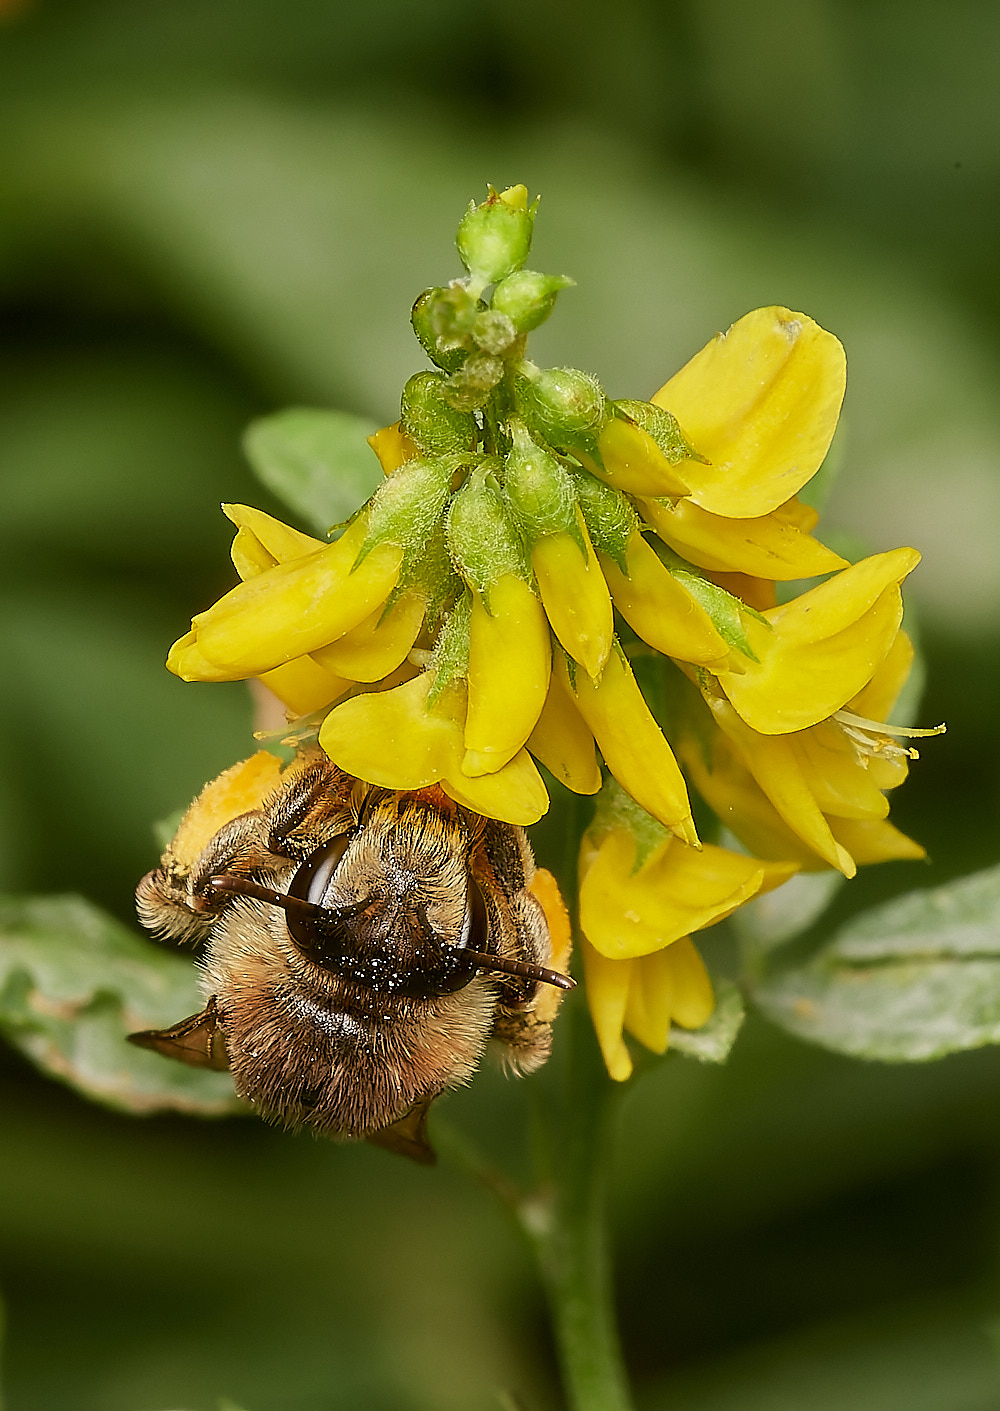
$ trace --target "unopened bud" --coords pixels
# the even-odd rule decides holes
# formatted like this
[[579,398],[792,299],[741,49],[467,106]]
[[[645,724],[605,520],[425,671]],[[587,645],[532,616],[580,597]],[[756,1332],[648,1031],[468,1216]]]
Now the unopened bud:
[[401,401],[401,428],[426,456],[436,457],[476,449],[480,429],[471,413],[457,409],[443,396],[447,378],[443,372],[424,371],[414,375],[405,384]]
[[554,447],[571,450],[578,448],[592,450],[603,427],[613,414],[609,403],[597,379],[587,373],[568,368],[534,369],[525,364],[515,384],[515,400],[518,412],[531,430]]
[[484,352],[470,354],[458,370],[450,376],[442,393],[451,405],[462,412],[471,412],[483,406],[493,389],[503,376],[504,365],[500,358]]
[[411,322],[415,333],[428,356],[436,365],[449,372],[456,371],[474,346],[471,334],[477,315],[486,308],[461,282],[445,287],[435,287],[425,290],[417,299],[411,312]]
[[491,302],[492,309],[505,314],[512,322],[519,333],[525,334],[536,328],[548,318],[553,309],[556,296],[562,289],[573,286],[574,280],[564,276],[550,276],[526,270],[520,270],[510,275],[496,286]]
[[491,186],[487,200],[479,205],[471,203],[459,226],[456,242],[463,264],[477,282],[484,286],[502,279],[521,267],[529,252],[537,202],[528,208],[526,187],[516,186],[498,194]]

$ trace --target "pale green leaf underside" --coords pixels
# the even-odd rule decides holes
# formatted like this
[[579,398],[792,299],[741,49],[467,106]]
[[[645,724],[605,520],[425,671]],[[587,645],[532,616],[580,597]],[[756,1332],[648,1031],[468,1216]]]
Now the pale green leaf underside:
[[100,1102],[135,1113],[171,1110],[211,1117],[247,1109],[235,1099],[229,1074],[194,1069],[126,1043],[126,1035],[134,1030],[169,1026],[204,1007],[192,958],[156,946],[79,896],[0,898],[0,1033],[44,1071]]
[[352,414],[338,411],[292,408],[252,422],[244,435],[244,449],[257,478],[288,507],[308,524],[315,533],[325,537],[330,528],[348,519],[369,497],[383,478],[379,463],[365,438],[379,429],[374,423]]
[[716,1008],[707,1023],[699,1029],[691,1031],[672,1025],[669,1042],[671,1050],[708,1063],[723,1063],[729,1055],[744,1020],[745,1012],[742,996],[735,986],[724,983],[716,986]]

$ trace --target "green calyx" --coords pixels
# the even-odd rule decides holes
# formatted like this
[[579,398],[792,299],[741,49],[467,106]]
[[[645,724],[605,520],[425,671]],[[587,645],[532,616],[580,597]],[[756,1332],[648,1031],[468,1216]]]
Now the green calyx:
[[630,501],[620,492],[582,469],[571,467],[570,471],[586,526],[595,550],[610,557],[622,571],[626,572],[626,547],[638,524],[638,516]]
[[511,513],[531,545],[539,536],[562,531],[573,532],[576,528],[577,493],[573,478],[564,465],[550,452],[539,446],[519,422],[513,421],[510,426],[512,446],[505,463],[503,494]]
[[445,508],[455,468],[454,460],[434,461],[416,458],[406,462],[382,483],[370,501],[368,534],[358,557],[358,563],[380,543],[395,543],[404,546],[407,556],[421,551],[430,539]]
[[448,286],[428,288],[418,297],[411,310],[411,324],[418,339],[431,361],[447,372],[455,372],[474,348],[472,333],[477,315],[486,307],[460,280]]
[[633,422],[649,435],[671,465],[689,459],[704,464],[708,464],[704,457],[694,450],[688,442],[675,417],[667,411],[651,403],[632,399],[618,399],[612,405],[615,414]]
[[478,444],[479,427],[471,413],[457,408],[446,397],[447,374],[441,372],[424,371],[414,375],[405,384],[401,400],[401,427],[425,456],[434,457],[474,450]]
[[487,461],[475,469],[453,498],[446,517],[446,540],[452,561],[457,571],[466,582],[487,598],[492,584],[507,573],[527,578],[523,545],[509,515],[495,477]]
[[469,658],[471,599],[468,591],[462,591],[444,621],[427,668],[434,671],[434,679],[428,697],[428,706],[432,705],[447,686],[467,675]]

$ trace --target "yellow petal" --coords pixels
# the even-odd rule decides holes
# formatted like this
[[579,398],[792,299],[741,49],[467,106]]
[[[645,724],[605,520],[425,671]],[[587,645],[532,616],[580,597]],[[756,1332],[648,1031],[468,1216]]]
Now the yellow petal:
[[259,679],[297,716],[308,715],[340,697],[353,685],[353,681],[328,672],[308,656],[303,656],[266,672]]
[[686,1029],[697,1029],[707,1022],[715,1007],[714,993],[709,975],[702,959],[692,941],[688,937],[680,940],[666,953],[669,958],[673,974],[674,990],[672,1018]]
[[522,749],[499,770],[476,777],[466,775],[462,766],[462,747],[456,735],[446,770],[440,781],[442,789],[458,802],[480,814],[519,826],[528,826],[536,822],[548,811],[549,798],[542,779],[526,750]]
[[591,730],[612,774],[643,809],[689,844],[698,845],[684,779],[669,746],[647,706],[624,655],[617,647],[611,654],[598,684],[578,671],[572,683],[565,658],[556,653],[561,684]]
[[275,566],[278,561],[264,546],[253,532],[247,528],[240,528],[233,541],[230,552],[232,561],[241,580],[245,581]]
[[717,723],[734,746],[739,757],[788,826],[812,849],[831,865],[850,877],[855,876],[856,868],[852,857],[836,840],[827,821],[815,800],[800,766],[791,736],[769,736],[755,732],[741,720],[729,703],[722,698],[705,697]]
[[651,399],[675,416],[691,444],[710,461],[710,466],[685,467],[693,484],[692,497],[700,507],[722,516],[749,518],[765,515],[796,493],[813,475],[825,459],[837,423],[846,383],[846,362],[840,342],[805,315],[777,306],[754,310],[706,346]]
[[830,820],[832,830],[839,843],[849,850],[859,864],[869,864],[891,860],[919,860],[926,857],[926,850],[918,843],[907,836],[886,820],[860,820],[835,818]]
[[208,660],[201,651],[196,632],[191,631],[176,641],[170,649],[166,662],[167,669],[184,681],[218,682],[233,680],[233,673],[227,668],[218,666]]
[[468,713],[465,730],[466,753],[463,766],[465,774],[474,776],[498,770],[522,748],[538,719],[548,690],[551,661],[551,650],[548,624],[542,604],[530,587],[514,574],[507,573],[489,588],[489,611],[478,591],[473,593],[469,632]]
[[374,548],[356,569],[352,570],[367,529],[363,519],[357,520],[337,542],[303,558],[281,564],[237,586],[205,612],[192,620],[201,654],[232,679],[261,674],[282,663],[320,648],[356,625],[387,597],[397,579],[403,554],[400,546],[386,543]]
[[368,443],[376,455],[386,476],[391,474],[407,461],[419,457],[419,450],[413,441],[401,429],[400,421],[385,427],[367,438]]
[[527,748],[567,787],[578,794],[594,794],[601,787],[601,773],[597,760],[593,734],[568,695],[558,672],[553,672],[545,702],[538,720],[527,742]]
[[868,684],[848,704],[850,710],[855,714],[870,720],[884,722],[888,719],[911,669],[914,657],[914,650],[911,640],[905,632],[900,630],[886,656],[877,668]]
[[889,813],[889,804],[871,770],[861,763],[854,748],[836,722],[824,722],[794,736],[793,741],[804,777],[818,805],[826,816],[859,819],[883,819]]
[[630,962],[618,962],[630,965],[630,980],[623,1026],[645,1047],[653,1052],[662,1054],[667,1050],[674,998],[674,970],[671,959],[675,946],[644,956]]
[[672,464],[649,434],[633,422],[615,417],[606,424],[598,439],[599,460],[585,453],[573,452],[584,466],[606,483],[623,492],[651,496],[683,496],[689,493],[687,478],[694,463],[686,459],[680,466]]
[[615,827],[604,838],[580,886],[580,924],[593,946],[610,959],[630,958],[663,949],[691,931],[703,928],[725,917],[759,891],[765,875],[758,860],[709,845],[698,851],[670,839],[654,851],[635,874],[631,872],[637,845],[628,830]]
[[580,512],[577,507],[577,529],[583,540],[584,551],[568,531],[546,534],[536,540],[531,553],[531,560],[543,606],[555,635],[567,652],[593,677],[599,676],[607,660],[614,637],[613,610],[608,588]]
[[728,518],[709,512],[688,499],[669,504],[646,499],[640,502],[641,513],[670,547],[688,561],[709,571],[738,572],[761,578],[784,581],[813,577],[846,567],[846,561],[787,519],[774,514],[751,518]]
[[627,1080],[633,1071],[633,1065],[622,1035],[632,966],[634,962],[608,960],[588,944],[586,936],[580,936],[580,953],[583,959],[586,995],[595,1031],[608,1072],[612,1079],[619,1082]]
[[744,672],[721,677],[721,685],[742,718],[761,734],[779,734],[804,729],[832,715],[862,690],[893,645],[903,612],[898,583],[920,558],[913,550],[903,549],[865,559],[792,601],[763,613],[764,622],[747,621],[746,634],[758,661],[746,660]]
[[405,660],[421,629],[426,608],[426,598],[417,591],[411,590],[402,594],[387,613],[382,603],[363,621],[330,644],[313,651],[312,656],[322,667],[356,682],[371,682],[383,680]]
[[719,663],[726,660],[729,649],[705,611],[667,569],[641,534],[635,530],[626,547],[626,574],[606,555],[600,555],[600,562],[616,606],[637,634],[651,646],[669,656],[700,664]]
[[301,532],[254,507],[237,504],[222,504],[222,511],[240,531],[248,530],[275,562],[283,563],[306,555],[328,546],[326,541],[317,539]]

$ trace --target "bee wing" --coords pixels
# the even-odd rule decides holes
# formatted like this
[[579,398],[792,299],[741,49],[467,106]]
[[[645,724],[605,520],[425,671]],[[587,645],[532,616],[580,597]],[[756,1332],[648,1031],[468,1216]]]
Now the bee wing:
[[214,996],[204,1010],[183,1020],[168,1029],[141,1031],[127,1035],[128,1041],[140,1047],[145,1048],[195,1067],[226,1070],[229,1066],[224,1037],[219,1027]]
[[426,1129],[428,1112],[432,1097],[414,1107],[405,1116],[389,1126],[368,1134],[365,1139],[370,1143],[390,1151],[395,1154],[405,1156],[425,1165],[433,1165],[436,1161],[436,1156],[428,1141]]

